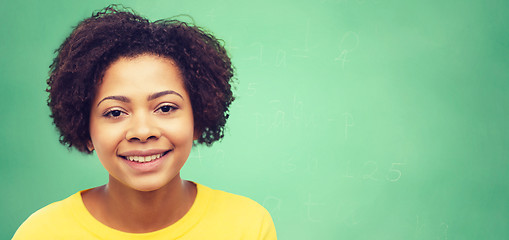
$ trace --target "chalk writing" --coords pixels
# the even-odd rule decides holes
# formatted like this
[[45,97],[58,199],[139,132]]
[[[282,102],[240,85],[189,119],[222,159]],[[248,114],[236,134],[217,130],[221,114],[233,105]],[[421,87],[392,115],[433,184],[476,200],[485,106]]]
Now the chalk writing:
[[275,116],[271,126],[271,129],[284,127],[285,125],[285,117],[286,113],[284,111],[280,110],[278,110],[275,114]]
[[345,118],[345,140],[348,140],[348,136],[349,128],[354,126],[353,119],[353,118],[352,114],[348,113],[344,113],[343,115]]
[[228,53],[232,54],[234,51],[235,50],[239,49],[239,46],[238,48],[236,44],[235,46],[235,42],[231,36],[225,43],[225,48],[227,49]]
[[224,150],[220,148],[218,148],[215,153],[214,156],[215,162],[217,167],[218,166],[224,166],[225,154]]
[[350,53],[354,51],[357,47],[359,43],[359,36],[354,32],[348,31],[350,32],[345,33],[345,34],[342,38],[339,45],[339,48],[340,54],[333,60],[341,62],[341,65],[343,69],[344,67],[346,62],[349,62],[348,57]]
[[446,222],[442,221],[438,225],[435,221],[431,221],[434,219],[423,219],[421,216],[417,215],[416,221],[415,238],[420,239],[425,236],[430,237],[430,233],[433,237],[433,239],[442,240],[446,240],[448,239],[449,231],[449,226]]
[[250,44],[250,47],[254,48],[257,50],[257,54],[253,56],[247,57],[246,60],[248,60],[257,61],[261,66],[263,63],[263,53],[264,47],[262,43],[257,42]]
[[398,167],[405,164],[406,163],[392,163],[391,167],[387,176],[387,180],[394,182],[399,181],[402,175],[402,173],[400,169],[398,169]]
[[368,161],[364,163],[364,166],[367,172],[367,174],[364,174],[363,177],[364,179],[368,179],[376,181],[380,180],[376,178],[375,175],[378,171],[378,166],[377,162],[372,161]]
[[200,165],[203,165],[201,152],[199,147],[194,147],[192,151],[189,157],[189,158],[196,159],[199,161]]
[[282,128],[286,126],[286,123],[285,118],[286,114],[282,109],[281,104],[281,100],[277,99],[273,99],[275,100],[270,100],[269,103],[272,107],[273,110],[275,111],[274,116],[271,122],[270,128],[269,130],[271,131],[275,129],[276,128]]
[[416,219],[416,234],[414,235],[418,236],[420,235],[423,229],[424,225],[425,224],[421,223],[421,221],[420,216],[417,216]]
[[342,177],[350,178],[354,178],[354,177],[351,173],[351,160],[349,160],[348,159],[346,169],[346,173],[342,175],[344,176]]
[[293,119],[298,120],[299,120],[302,118],[303,112],[303,105],[302,101],[298,100],[297,99],[297,95],[295,92],[293,99],[293,106],[292,113]]
[[248,83],[247,92],[247,94],[245,95],[252,97],[250,96],[254,96],[256,93],[256,89],[257,83],[252,82]]
[[310,49],[309,48],[309,41],[310,27],[310,23],[309,19],[306,23],[304,44],[304,48],[294,48],[293,51],[297,53],[291,55],[294,57],[303,58],[308,58],[309,56]]
[[275,66],[278,67],[286,67],[287,62],[286,61],[286,51],[280,49],[280,50],[277,51],[276,58],[276,62]]
[[348,57],[348,55],[350,51],[349,51],[345,49],[346,50],[342,50],[341,53],[333,60],[341,62],[341,66],[344,70],[345,63],[348,62],[349,62]]
[[294,172],[297,168],[297,167],[294,162],[295,160],[293,156],[289,158],[282,161],[282,166],[283,172],[287,173],[292,172]]
[[309,192],[307,202],[306,200],[305,204],[307,211],[307,219],[312,222],[321,222],[321,218],[319,218],[313,214],[312,213],[314,209],[315,211],[315,207],[322,205],[321,203],[315,202],[311,200],[311,192],[310,194]]
[[383,180],[394,183],[400,181],[403,175],[402,166],[406,165],[406,163],[399,163],[401,162],[392,163],[385,172],[385,167],[381,166],[377,161],[372,160],[363,162],[362,166],[352,166],[352,160],[347,160],[343,169],[342,177],[351,179],[356,178],[361,178],[365,180],[378,181]]
[[314,157],[309,161],[307,163],[307,170],[309,173],[313,173],[317,172],[319,168],[318,159],[319,158]]
[[441,235],[439,239],[447,240],[448,238],[448,233],[449,225],[444,222],[442,222],[441,225]]

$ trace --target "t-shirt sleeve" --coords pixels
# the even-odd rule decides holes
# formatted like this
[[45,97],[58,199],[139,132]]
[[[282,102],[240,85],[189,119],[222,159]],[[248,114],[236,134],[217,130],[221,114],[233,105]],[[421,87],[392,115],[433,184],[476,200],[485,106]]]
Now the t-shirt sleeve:
[[46,240],[65,239],[65,234],[76,229],[69,227],[74,223],[69,213],[64,200],[64,201],[59,201],[48,205],[40,209],[27,218],[17,230],[13,237],[13,240],[24,240],[31,239]]
[[276,240],[277,238],[275,226],[272,219],[270,215],[266,209],[264,209],[265,213],[262,219],[261,227],[260,232],[258,239],[263,240]]
[[13,240],[41,239],[51,239],[50,236],[53,228],[51,222],[45,219],[44,215],[45,209],[42,209],[32,214],[28,219],[25,220],[25,221],[17,230],[12,239]]

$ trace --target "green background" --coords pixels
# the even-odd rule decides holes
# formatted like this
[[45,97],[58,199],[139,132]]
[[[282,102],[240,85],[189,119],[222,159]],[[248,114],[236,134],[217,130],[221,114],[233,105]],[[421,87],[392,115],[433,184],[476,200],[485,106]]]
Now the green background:
[[[225,41],[238,73],[237,99],[233,106],[225,140],[210,148],[196,147],[183,170],[182,176],[211,187],[247,196],[259,202],[270,211],[281,239],[509,239],[509,1],[415,1],[393,0],[237,1],[234,0],[183,1],[121,1],[152,20],[183,14],[190,14],[199,26],[203,26]],[[1,158],[0,239],[9,239],[21,223],[35,210],[83,189],[106,183],[107,175],[95,156],[85,156],[60,145],[46,105],[45,82],[54,51],[80,20],[111,3],[106,1],[0,1],[0,102]]]

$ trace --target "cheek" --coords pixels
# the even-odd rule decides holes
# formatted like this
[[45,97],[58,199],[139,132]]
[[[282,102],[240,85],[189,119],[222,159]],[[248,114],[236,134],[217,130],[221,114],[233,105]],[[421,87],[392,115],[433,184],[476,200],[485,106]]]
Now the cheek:
[[173,122],[172,124],[168,124],[166,128],[167,135],[170,140],[174,145],[187,146],[187,144],[190,148],[194,139],[194,126],[192,120],[190,121],[187,119],[183,119],[178,122]]
[[174,142],[174,144],[179,144],[181,145],[190,142],[192,143],[194,134],[193,129],[192,127],[187,126],[183,126],[181,125],[180,127],[174,126],[176,127],[171,127],[168,131],[172,142]]
[[95,148],[97,155],[108,155],[112,153],[115,154],[115,148],[118,144],[118,142],[122,140],[122,129],[118,126],[114,126],[102,124],[95,124],[91,122],[90,133],[91,138],[94,149]]

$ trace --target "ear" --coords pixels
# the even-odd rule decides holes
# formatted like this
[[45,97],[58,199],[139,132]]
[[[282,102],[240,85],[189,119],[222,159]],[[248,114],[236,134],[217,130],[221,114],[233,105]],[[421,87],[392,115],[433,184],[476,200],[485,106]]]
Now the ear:
[[88,141],[87,146],[88,149],[91,153],[94,149],[94,147],[91,141]]
[[199,139],[202,134],[202,131],[199,130],[195,128],[194,131],[193,136],[193,140],[195,140],[195,141]]

